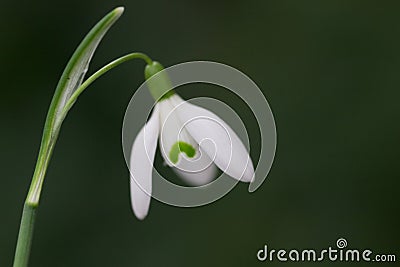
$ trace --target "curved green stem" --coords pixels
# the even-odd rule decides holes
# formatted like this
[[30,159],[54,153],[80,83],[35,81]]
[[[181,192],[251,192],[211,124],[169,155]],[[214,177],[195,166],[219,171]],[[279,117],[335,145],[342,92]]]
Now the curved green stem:
[[148,64],[152,64],[152,60],[146,55],[142,53],[131,53],[115,60],[98,70],[76,89],[64,106],[51,129],[47,129],[51,134],[44,134],[41,145],[37,161],[31,183],[24,206],[17,243],[14,261],[14,267],[24,267],[28,265],[30,250],[34,227],[35,216],[39,203],[43,182],[60,129],[63,121],[68,112],[76,101],[80,94],[91,84],[97,79],[108,71],[125,62],[134,59],[143,59]]
[[148,65],[152,65],[152,60],[147,55],[143,53],[139,53],[135,52],[136,53],[131,53],[121,57],[111,62],[103,67],[97,71],[92,75],[83,83],[81,84],[71,96],[68,101],[65,105],[62,111],[62,115],[61,117],[62,119],[71,108],[81,93],[92,83],[97,79],[110,70],[127,61],[134,59],[141,59],[145,60]]
[[57,119],[54,126],[54,132],[49,141],[45,147],[41,147],[38,158],[31,184],[28,194],[26,202],[33,206],[38,205],[39,200],[42,186],[45,175],[49,161],[51,156],[52,150],[56,141],[58,133],[62,123],[68,112],[72,107],[81,93],[91,84],[100,77],[106,73],[110,70],[127,61],[134,59],[143,59],[147,64],[151,64],[152,60],[146,54],[140,53],[134,52],[121,57],[111,62],[103,67],[97,71],[92,75],[83,83],[77,88],[68,100],[65,105]]

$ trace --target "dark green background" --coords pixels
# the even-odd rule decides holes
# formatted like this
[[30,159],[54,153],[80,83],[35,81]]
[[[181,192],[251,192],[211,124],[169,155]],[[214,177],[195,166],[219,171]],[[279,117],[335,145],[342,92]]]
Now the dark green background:
[[[143,62],[126,63],[99,80],[84,93],[64,123],[46,179],[36,226],[30,266],[273,266],[300,266],[300,263],[261,263],[256,260],[256,252],[265,244],[277,249],[308,248],[322,249],[334,245],[338,237],[345,237],[352,248],[369,248],[378,253],[395,253],[400,258],[399,204],[400,94],[400,5],[394,1],[97,1],[21,1],[1,0],[0,77],[1,81],[0,114],[1,125],[0,152],[1,171],[0,182],[0,266],[11,266],[22,207],[35,163],[45,117],[55,86],[69,57],[88,30],[106,13],[119,4],[126,7],[125,14],[105,37],[94,57],[90,72],[122,54],[134,51],[144,51],[167,66],[190,60],[214,60],[234,66],[249,75],[263,90],[274,112],[278,134],[276,159],[267,180],[258,191],[249,195],[246,185],[241,184],[221,200],[204,207],[189,209],[172,207],[152,200],[149,216],[142,223],[135,218],[130,207],[128,174],[121,148],[121,127],[125,108],[135,90],[143,81]],[[252,135],[255,125],[244,112],[243,117]],[[220,95],[210,90],[194,93],[198,95]],[[257,142],[252,142],[252,157],[257,157]],[[357,266],[357,263],[334,263],[339,266]],[[332,266],[327,262],[304,265]]]

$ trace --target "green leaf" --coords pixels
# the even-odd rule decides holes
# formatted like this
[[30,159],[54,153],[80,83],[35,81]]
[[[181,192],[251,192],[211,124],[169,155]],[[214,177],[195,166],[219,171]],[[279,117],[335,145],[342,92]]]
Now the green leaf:
[[124,9],[123,7],[119,7],[110,12],[97,23],[86,36],[75,51],[68,63],[57,85],[46,119],[38,159],[27,198],[27,203],[38,206],[43,181],[48,164],[62,123],[67,113],[63,111],[64,107],[75,91],[82,83],[89,66],[90,61],[98,45],[106,33],[122,14]]
[[121,15],[123,12],[123,7],[119,7],[107,14],[102,20],[98,22],[86,36],[75,51],[68,63],[59,81],[48,113],[47,122],[52,134],[57,131],[61,123],[64,118],[60,116],[65,105],[73,93],[82,83],[89,66],[92,57],[98,45],[105,34]]

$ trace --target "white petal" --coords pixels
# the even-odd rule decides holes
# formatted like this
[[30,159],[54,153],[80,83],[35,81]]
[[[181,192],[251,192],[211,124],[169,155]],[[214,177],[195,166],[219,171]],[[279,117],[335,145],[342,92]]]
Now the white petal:
[[198,144],[194,140],[188,133],[179,119],[176,113],[175,108],[172,102],[171,103],[171,97],[160,102],[159,101],[160,123],[160,147],[161,153],[167,165],[172,167],[176,165],[181,159],[183,155],[187,155],[182,152],[178,154],[177,162],[174,162],[171,158],[171,151],[173,147],[177,145],[178,142],[183,142],[190,145],[196,152],[194,156],[198,156]]
[[208,155],[200,152],[200,156],[194,159],[190,159],[186,157],[182,157],[177,165],[173,169],[177,174],[183,180],[188,184],[192,186],[200,186],[205,185],[209,183],[216,177],[217,173],[217,169],[215,165]]
[[[214,161],[217,166],[228,175],[243,182],[252,182],[254,175],[254,168],[246,148],[240,139],[232,129],[220,118],[215,114],[205,109],[189,103],[176,96],[170,100],[174,101],[174,106],[177,107],[177,114],[182,122],[186,122],[185,127],[189,133],[205,152],[212,158],[215,153],[216,153]],[[201,142],[204,140],[210,140],[214,143],[208,142]]]
[[130,164],[130,171],[131,177],[130,181],[131,199],[132,208],[137,218],[141,220],[145,218],[148,212],[151,198],[152,188],[152,174],[155,152],[157,145],[157,140],[159,132],[159,112],[156,104],[150,119],[140,131],[135,140],[131,151]]
[[[169,98],[164,100],[159,103],[160,111],[160,147],[161,153],[167,165],[173,168],[177,175],[190,185],[196,186],[205,185],[214,179],[217,171],[215,166],[209,156],[205,153],[201,153],[198,143],[190,136],[177,114],[173,99],[179,96],[174,95]],[[187,152],[186,153],[189,144],[191,151],[195,154],[189,156]]]
[[212,164],[204,170],[199,172],[188,172],[177,168],[173,168],[174,172],[183,180],[188,184],[192,186],[201,186],[209,184],[216,177],[217,171],[215,164]]

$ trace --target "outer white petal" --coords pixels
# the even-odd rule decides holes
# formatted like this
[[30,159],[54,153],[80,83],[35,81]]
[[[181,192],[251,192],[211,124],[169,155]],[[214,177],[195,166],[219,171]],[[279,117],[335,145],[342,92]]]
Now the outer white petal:
[[151,198],[152,188],[152,174],[155,152],[157,145],[157,141],[159,133],[159,112],[156,104],[150,119],[140,131],[133,144],[130,160],[130,182],[131,200],[132,208],[137,218],[141,220],[145,218],[148,212]]
[[[216,153],[214,161],[219,168],[230,176],[244,182],[251,182],[254,177],[254,168],[247,150],[243,143],[233,130],[224,121],[211,111],[189,103],[176,96],[177,97],[171,98],[177,108],[177,114],[182,122],[189,122],[184,126],[197,143],[199,143],[203,151],[211,157]],[[204,140],[212,140],[213,144],[210,142],[201,142]]]

